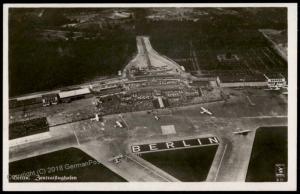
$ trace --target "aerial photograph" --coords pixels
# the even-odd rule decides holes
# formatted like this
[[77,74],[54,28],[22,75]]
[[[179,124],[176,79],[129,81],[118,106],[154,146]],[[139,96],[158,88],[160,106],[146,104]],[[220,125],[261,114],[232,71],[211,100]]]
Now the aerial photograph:
[[133,182],[288,182],[288,176],[288,40],[288,9],[284,7],[119,7],[56,7],[8,8],[8,69],[9,109],[8,148],[9,152],[8,183],[24,183]]

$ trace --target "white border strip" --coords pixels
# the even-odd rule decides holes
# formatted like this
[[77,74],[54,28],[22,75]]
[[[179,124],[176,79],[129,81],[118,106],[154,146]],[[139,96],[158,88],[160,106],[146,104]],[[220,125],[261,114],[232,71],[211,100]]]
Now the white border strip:
[[[82,190],[91,191],[95,190],[110,191],[138,190],[145,191],[172,191],[176,190],[205,191],[225,190],[240,191],[271,191],[296,190],[297,186],[296,182],[297,164],[296,160],[297,148],[297,100],[297,17],[297,3],[247,3],[243,4],[233,3],[227,4],[223,3],[217,4],[167,4],[162,4],[4,4],[3,9],[3,96],[3,170],[3,190],[23,191],[28,190],[43,191],[47,190],[51,191],[55,191],[59,190],[64,191],[70,190],[77,191]],[[8,163],[9,159],[8,144],[8,82],[8,9],[13,7],[18,8],[24,7],[29,8],[54,8],[97,7],[109,8],[110,7],[126,7],[130,8],[143,7],[288,7],[288,48],[289,74],[288,78],[289,82],[288,109],[288,149],[288,182],[280,183],[240,183],[226,182],[222,183],[216,182],[186,183],[98,183],[9,183],[7,178],[8,172]]]
[[62,7],[66,8],[70,7],[71,8],[77,7],[78,8],[91,8],[95,7],[104,8],[112,8],[125,7],[132,8],[139,7],[143,8],[154,7],[208,7],[206,8],[215,7],[284,7],[297,6],[297,4],[295,3],[183,3],[185,4],[179,3],[144,3],[146,4],[130,3],[123,4],[115,3],[107,3],[95,4],[85,3],[63,4],[65,3],[59,4],[55,3],[43,4],[25,4],[19,3],[21,4],[4,4],[4,7],[13,7],[18,8],[16,7],[38,8],[42,8],[51,7],[58,8]]

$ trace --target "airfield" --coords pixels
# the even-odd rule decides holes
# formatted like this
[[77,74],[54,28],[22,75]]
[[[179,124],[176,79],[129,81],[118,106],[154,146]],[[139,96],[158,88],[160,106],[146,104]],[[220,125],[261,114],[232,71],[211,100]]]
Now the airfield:
[[[246,87],[238,90],[227,88],[222,88],[223,92],[230,97],[226,100],[179,107],[167,108],[167,111],[156,113],[145,111],[132,112],[108,115],[103,116],[103,123],[90,120],[97,111],[93,103],[95,99],[94,97],[48,107],[35,108],[26,111],[33,117],[42,114],[48,118],[50,129],[48,138],[40,141],[36,141],[10,147],[9,160],[11,162],[72,147],[80,149],[99,162],[128,181],[134,182],[149,181],[170,182],[179,180],[134,154],[131,149],[132,145],[171,141],[212,136],[216,136],[220,141],[218,148],[208,174],[206,181],[245,181],[256,129],[262,126],[287,126],[287,96],[271,91]],[[174,134],[162,134],[162,126],[173,125],[175,130]],[[120,154],[124,155],[120,163],[115,163],[109,160]],[[252,130],[246,135],[232,134],[241,130]],[[213,113],[212,115],[201,114],[201,106]],[[125,123],[125,127],[115,127],[117,119]],[[21,116],[21,110],[9,113],[15,117]],[[155,114],[159,119],[155,119]]]
[[[9,123],[18,125],[21,132],[24,127],[25,136],[20,137],[10,140],[9,157],[9,162],[18,161],[70,148],[75,148],[79,149],[128,182],[179,182],[179,179],[142,158],[142,147],[146,148],[150,153],[160,151],[162,145],[165,150],[174,149],[188,149],[194,146],[204,149],[210,146],[217,146],[213,153],[213,159],[207,170],[204,181],[211,182],[245,182],[256,132],[257,128],[271,126],[287,126],[287,97],[279,87],[278,83],[287,88],[286,79],[282,74],[274,76],[271,80],[263,76],[263,81],[251,80],[246,80],[247,75],[258,73],[265,75],[268,71],[285,73],[287,63],[266,44],[266,40],[256,31],[252,35],[259,44],[259,48],[245,48],[235,47],[218,50],[220,42],[212,47],[207,45],[205,35],[202,41],[186,41],[182,46],[174,43],[174,47],[183,49],[182,55],[176,55],[176,49],[170,49],[175,55],[169,55],[172,59],[160,53],[165,48],[157,43],[168,45],[169,42],[163,43],[153,38],[155,44],[151,45],[149,36],[136,36],[137,52],[116,76],[96,82],[92,82],[52,91],[36,93],[10,99]],[[34,130],[39,131],[39,126],[34,126],[33,120],[41,117],[47,121],[47,130],[32,136],[27,134],[27,128],[24,123],[28,121]],[[230,75],[230,81],[220,79],[223,74]],[[271,90],[270,86],[274,81],[277,89]],[[205,161],[205,155],[201,156]],[[201,46],[202,50],[196,49]],[[219,61],[222,56],[226,57]]]
[[[51,92],[61,100],[57,101],[52,97],[47,99],[55,103],[14,107],[10,109],[10,124],[42,117],[46,118],[49,131],[37,134],[32,139],[27,136],[10,140],[9,161],[13,162],[69,148],[78,148],[113,172],[129,182],[175,182],[180,180],[142,158],[140,152],[136,152],[133,146],[143,145],[152,152],[158,151],[159,145],[165,145],[167,149],[189,149],[193,140],[202,150],[207,146],[217,146],[211,165],[207,167],[208,171],[205,181],[212,182],[245,182],[256,130],[260,127],[273,126],[287,126],[287,96],[278,90],[270,90],[266,87],[247,87],[244,82],[241,87],[220,87],[215,79],[198,78],[185,71],[183,67],[167,57],[159,54],[150,44],[149,37],[143,36],[137,36],[137,54],[127,65],[118,79],[110,79],[84,86],[66,91]],[[37,93],[28,97],[34,100],[43,98],[42,93]],[[86,96],[76,95],[81,90],[89,91]],[[29,102],[23,98],[16,99],[16,102]],[[72,94],[66,97],[61,94]]]

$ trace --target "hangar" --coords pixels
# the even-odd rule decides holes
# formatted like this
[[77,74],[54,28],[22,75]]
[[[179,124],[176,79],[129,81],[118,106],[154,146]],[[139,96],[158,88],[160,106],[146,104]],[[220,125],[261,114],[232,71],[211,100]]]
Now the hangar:
[[69,102],[75,99],[82,98],[91,93],[89,89],[90,88],[83,88],[74,90],[66,91],[61,92],[58,94],[61,101],[64,102]]
[[259,74],[222,74],[224,75],[219,75],[217,78],[217,83],[222,87],[263,87],[267,86],[267,82],[265,77],[263,75]]

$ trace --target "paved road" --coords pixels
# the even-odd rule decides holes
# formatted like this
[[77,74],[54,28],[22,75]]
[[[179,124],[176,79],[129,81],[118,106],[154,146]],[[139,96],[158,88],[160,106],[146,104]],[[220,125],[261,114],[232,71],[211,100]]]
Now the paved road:
[[156,68],[162,68],[160,69],[156,69],[155,72],[162,71],[168,70],[166,71],[169,73],[175,74],[179,74],[183,73],[181,67],[174,61],[165,56],[161,55],[153,49],[150,42],[149,37],[141,36],[136,37],[137,43],[137,48],[138,52],[136,56],[132,59],[124,69],[124,73],[132,67],[147,68],[152,69],[152,71]]
[[109,159],[119,154],[118,153],[112,154],[109,148],[106,144],[94,142],[89,143],[80,146],[81,149],[95,159],[100,162],[114,172],[118,174],[124,178],[128,181],[133,182],[169,182],[174,181],[174,178],[169,175],[166,175],[166,173],[162,173],[146,165],[141,163],[135,159],[131,156],[124,156],[120,163],[109,162]]

